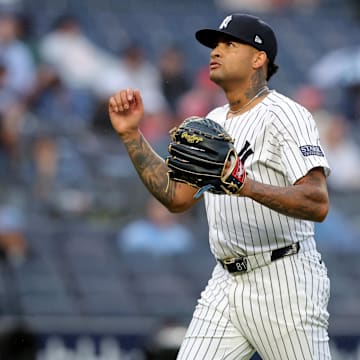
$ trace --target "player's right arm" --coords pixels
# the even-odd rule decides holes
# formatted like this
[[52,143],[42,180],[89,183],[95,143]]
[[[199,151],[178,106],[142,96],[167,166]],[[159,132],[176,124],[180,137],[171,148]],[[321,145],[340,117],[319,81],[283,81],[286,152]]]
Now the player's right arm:
[[183,183],[176,182],[168,179],[168,168],[163,159],[155,152],[139,130],[140,122],[144,114],[144,108],[139,90],[127,89],[118,92],[110,97],[108,105],[109,116],[113,127],[124,143],[130,158],[136,170],[147,189],[165,206],[172,212],[179,212],[187,210],[197,202],[193,197],[197,190]]

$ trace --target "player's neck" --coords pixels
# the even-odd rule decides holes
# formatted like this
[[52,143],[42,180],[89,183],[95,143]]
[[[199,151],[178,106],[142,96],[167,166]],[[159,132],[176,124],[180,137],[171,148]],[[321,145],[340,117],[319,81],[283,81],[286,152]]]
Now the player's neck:
[[238,88],[233,91],[227,91],[226,94],[229,104],[229,112],[228,117],[240,114],[247,111],[258,104],[258,103],[262,101],[264,97],[268,94],[269,90],[266,83],[262,83],[264,84],[253,86],[249,86],[243,89]]

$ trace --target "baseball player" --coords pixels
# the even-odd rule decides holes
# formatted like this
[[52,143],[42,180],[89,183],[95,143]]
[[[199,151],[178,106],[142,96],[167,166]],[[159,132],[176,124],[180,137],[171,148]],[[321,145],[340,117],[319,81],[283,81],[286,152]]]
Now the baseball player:
[[[112,125],[126,146],[129,155],[141,179],[150,192],[172,212],[185,211],[204,198],[209,228],[209,239],[211,250],[217,262],[206,289],[202,292],[178,355],[179,360],[205,359],[228,360],[250,359],[256,351],[264,360],[315,359],[330,359],[328,340],[328,317],[329,281],[326,268],[316,248],[313,223],[325,220],[329,206],[326,178],[330,170],[320,143],[315,121],[307,110],[284,95],[268,88],[267,82],[276,71],[277,40],[271,27],[259,18],[245,14],[232,14],[224,19],[218,29],[203,29],[196,32],[197,41],[211,49],[209,71],[210,79],[224,90],[228,103],[210,112],[207,117],[223,127],[234,140],[237,158],[230,175],[222,176],[219,191],[200,191],[184,178],[179,180],[169,175],[169,167],[178,162],[178,177],[187,170],[190,161],[180,161],[171,149],[169,158],[166,162],[154,152],[139,130],[139,124],[144,112],[140,91],[131,89],[121,90],[109,99],[109,112]],[[192,143],[188,151],[196,150],[197,142],[201,142],[201,138],[187,135],[180,138]]]

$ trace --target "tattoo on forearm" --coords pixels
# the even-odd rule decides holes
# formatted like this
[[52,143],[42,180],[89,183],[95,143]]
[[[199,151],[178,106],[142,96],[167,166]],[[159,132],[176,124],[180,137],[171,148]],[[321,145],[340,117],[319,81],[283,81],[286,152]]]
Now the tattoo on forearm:
[[[270,186],[258,186],[254,183],[252,191],[256,191],[256,195],[253,199],[272,209],[276,211],[285,215],[294,217],[299,218],[307,218],[311,209],[307,203],[303,202],[303,195],[296,192],[291,188],[283,188],[280,195],[277,188]],[[296,204],[296,207],[289,205],[291,204]],[[284,201],[285,198],[288,201]]]
[[168,169],[163,159],[154,152],[144,138],[140,136],[139,140],[132,140],[125,143],[127,150],[135,168],[144,184],[151,193],[161,202],[165,205],[170,203],[174,196],[176,183],[170,182],[168,185],[168,178],[167,173]]

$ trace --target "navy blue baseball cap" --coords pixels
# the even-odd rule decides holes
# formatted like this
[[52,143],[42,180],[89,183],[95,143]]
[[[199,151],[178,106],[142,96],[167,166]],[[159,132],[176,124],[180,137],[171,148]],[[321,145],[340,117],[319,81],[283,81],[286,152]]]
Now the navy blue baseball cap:
[[257,49],[266,53],[268,58],[271,63],[274,63],[277,53],[277,40],[274,32],[270,25],[265,22],[258,17],[246,14],[240,14],[238,13],[227,16],[221,23],[218,29],[204,29],[198,30],[195,34],[196,39],[202,44],[210,48],[214,48],[217,44],[218,39],[223,35],[227,35],[241,42],[252,46]]

